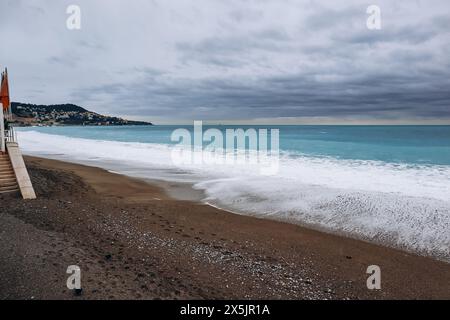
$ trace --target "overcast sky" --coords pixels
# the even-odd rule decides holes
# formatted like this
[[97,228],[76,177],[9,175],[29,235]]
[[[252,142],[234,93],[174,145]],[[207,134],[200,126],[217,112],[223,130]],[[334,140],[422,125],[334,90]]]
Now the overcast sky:
[[[417,121],[450,120],[450,4],[448,0],[333,1],[229,0],[73,0],[69,1],[37,0],[0,0],[0,67],[9,67],[12,101],[36,103],[74,103],[101,113],[144,118],[160,122],[194,119],[260,119],[275,118],[279,121],[292,122],[319,119],[333,121]],[[67,8],[71,3],[81,7],[81,30],[70,30],[66,28]],[[368,30],[366,8],[373,3],[381,8],[381,30]]]

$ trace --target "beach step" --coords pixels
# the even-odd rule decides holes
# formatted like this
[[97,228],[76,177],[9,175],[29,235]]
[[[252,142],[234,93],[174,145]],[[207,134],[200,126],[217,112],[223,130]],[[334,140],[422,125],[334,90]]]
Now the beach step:
[[19,187],[9,156],[5,152],[0,155],[0,194],[11,193],[15,193],[19,191]]
[[10,170],[0,171],[0,180],[3,179],[15,178],[15,175],[13,170],[11,168]]
[[13,186],[15,187],[0,187],[0,194],[15,193],[19,192],[19,187],[17,186]]

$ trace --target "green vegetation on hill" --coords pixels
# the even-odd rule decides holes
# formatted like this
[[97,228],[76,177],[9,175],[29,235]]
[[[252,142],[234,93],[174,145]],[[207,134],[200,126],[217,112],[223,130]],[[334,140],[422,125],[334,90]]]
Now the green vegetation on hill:
[[17,126],[31,126],[35,125],[40,126],[67,125],[100,125],[104,126],[123,125],[153,125],[148,122],[127,120],[121,118],[102,115],[94,112],[89,111],[79,106],[72,104],[40,105],[16,102],[12,102],[11,107],[13,115],[13,124]]
[[19,110],[23,108],[28,108],[28,109],[37,111],[48,112],[54,111],[63,112],[87,112],[89,111],[79,106],[72,104],[66,104],[44,105],[40,105],[24,103],[17,102],[13,102],[12,101],[11,106],[12,111],[15,115],[18,111],[18,107],[23,107],[19,109]]

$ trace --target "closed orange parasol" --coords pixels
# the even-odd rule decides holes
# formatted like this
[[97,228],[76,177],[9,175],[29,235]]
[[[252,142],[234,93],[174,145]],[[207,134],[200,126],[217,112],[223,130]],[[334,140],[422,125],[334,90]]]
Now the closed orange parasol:
[[1,80],[0,97],[0,101],[3,105],[3,111],[5,111],[9,108],[10,104],[9,89],[8,80],[7,69],[4,70],[6,71],[2,73]]

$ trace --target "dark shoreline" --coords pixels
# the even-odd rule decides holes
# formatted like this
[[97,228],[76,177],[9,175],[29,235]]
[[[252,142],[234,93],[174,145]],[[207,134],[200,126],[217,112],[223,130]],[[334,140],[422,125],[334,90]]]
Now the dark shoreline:
[[[0,299],[298,299],[450,299],[450,264],[361,241],[324,233],[285,223],[238,215],[194,202],[175,200],[167,196],[160,187],[96,168],[40,158],[25,157],[38,197],[36,201],[25,202],[18,197],[1,196],[0,233]],[[73,264],[81,266],[83,294],[78,298],[66,288],[66,267]],[[382,289],[373,291],[366,288],[366,267],[374,264],[381,267]]]

